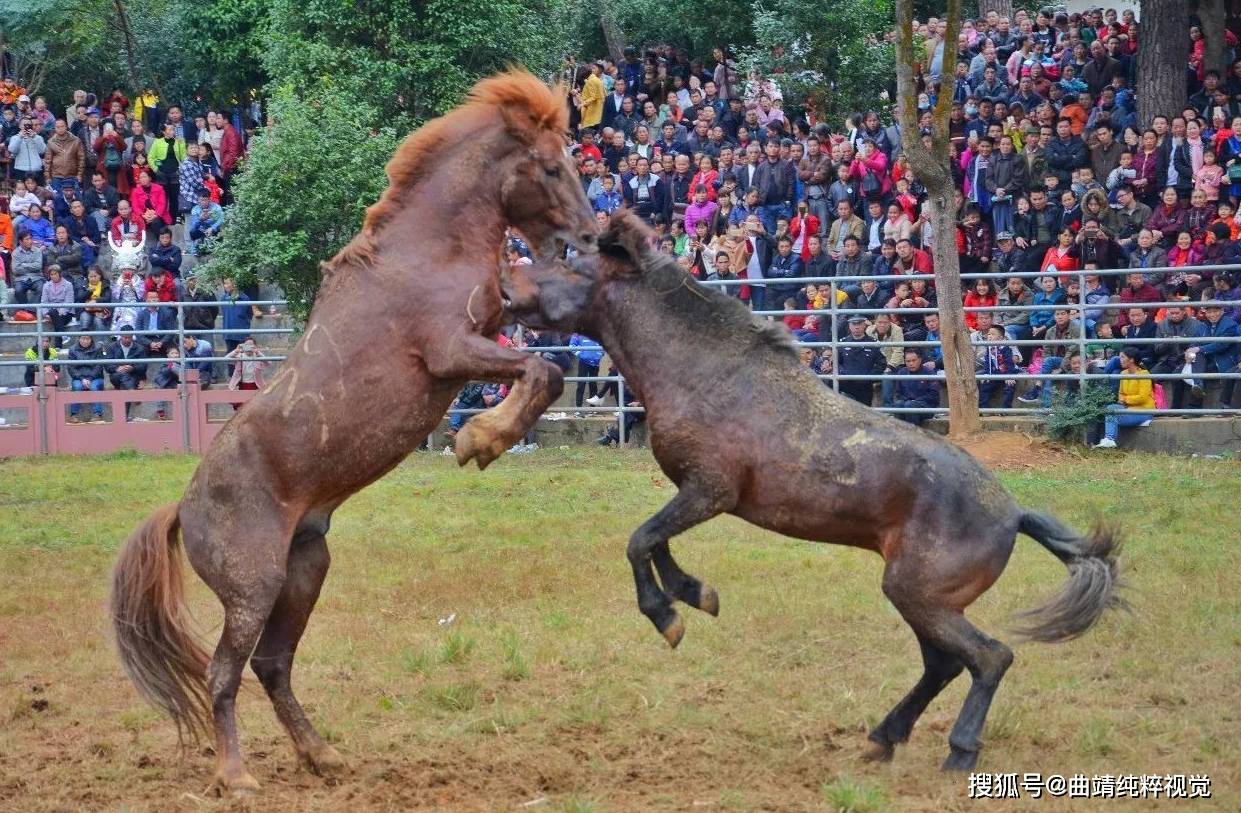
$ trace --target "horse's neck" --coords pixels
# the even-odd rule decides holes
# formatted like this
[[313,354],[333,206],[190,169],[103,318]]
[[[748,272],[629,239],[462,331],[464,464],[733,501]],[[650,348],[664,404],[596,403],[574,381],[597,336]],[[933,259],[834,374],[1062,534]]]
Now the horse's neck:
[[[681,316],[669,307],[669,295],[660,295],[641,283],[630,286],[617,286],[604,292],[599,305],[592,335],[599,339],[623,377],[632,384],[647,405],[659,399],[665,385],[677,383],[661,373],[663,354],[671,347],[697,352],[696,343],[684,341],[685,331]],[[648,352],[630,352],[630,348],[645,348]],[[666,349],[662,351],[650,351],[658,346]]]

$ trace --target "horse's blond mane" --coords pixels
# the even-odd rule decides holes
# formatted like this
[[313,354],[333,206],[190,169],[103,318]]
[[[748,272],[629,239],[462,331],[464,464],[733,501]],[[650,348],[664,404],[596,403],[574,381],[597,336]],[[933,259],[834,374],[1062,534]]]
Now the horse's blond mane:
[[524,69],[511,69],[505,72],[478,82],[470,91],[464,104],[418,129],[401,144],[386,167],[389,185],[379,200],[367,210],[363,233],[371,235],[390,218],[403,202],[404,197],[439,156],[437,151],[451,136],[471,135],[468,127],[462,132],[467,120],[487,108],[499,108],[508,131],[517,139],[532,141],[543,131],[564,132],[568,129],[568,113],[562,89],[549,87]]

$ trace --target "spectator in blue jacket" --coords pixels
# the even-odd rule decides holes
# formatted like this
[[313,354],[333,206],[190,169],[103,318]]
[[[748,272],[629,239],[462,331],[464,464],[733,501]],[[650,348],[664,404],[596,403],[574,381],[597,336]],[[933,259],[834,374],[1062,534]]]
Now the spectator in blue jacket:
[[[897,372],[893,402],[893,407],[902,408],[930,409],[939,407],[939,385],[937,380],[927,380],[908,378],[906,377],[928,374],[921,349],[909,348],[904,352],[904,367]],[[909,413],[897,413],[897,418],[918,425],[931,416],[927,412],[911,412]]]
[[[1241,334],[1238,324],[1229,316],[1225,315],[1223,306],[1211,306],[1204,307],[1206,336],[1213,340],[1199,347],[1199,351],[1205,358],[1205,373],[1225,373],[1234,372],[1241,361],[1241,343],[1222,341],[1219,339],[1238,338]],[[1231,408],[1236,379],[1224,379],[1222,383],[1220,406],[1224,408]]]
[[221,281],[221,290],[216,299],[221,302],[220,311],[222,321],[221,328],[224,334],[224,340],[228,353],[242,344],[250,330],[253,314],[250,297],[236,289],[235,280],[231,277],[224,277]]
[[[1034,295],[1031,304],[1035,306],[1050,306],[1062,304],[1066,301],[1066,295],[1064,290],[1060,288],[1055,277],[1050,274],[1038,280],[1038,289]],[[1031,339],[1041,339],[1054,322],[1054,310],[1049,307],[1045,310],[1030,311],[1029,322],[1031,330]]]
[[187,224],[187,233],[190,240],[190,255],[197,255],[206,239],[218,236],[224,221],[224,214],[220,205],[212,202],[209,192],[204,192],[198,196],[198,204],[191,209],[189,220]]
[[[569,345],[578,349],[574,351],[577,357],[579,377],[594,379],[598,377],[600,364],[604,353],[602,347],[592,339],[575,333],[571,336]],[[577,382],[575,397],[575,406],[581,409],[587,389],[593,406],[599,394],[597,384],[594,380],[588,381],[583,380]]]
[[209,341],[194,335],[187,335],[183,337],[181,352],[182,357],[186,359],[185,368],[198,371],[200,386],[206,388],[212,383],[214,354],[212,346]]
[[14,219],[13,227],[15,233],[20,233],[23,229],[31,234],[35,243],[44,247],[50,247],[54,241],[54,229],[49,219],[45,217],[42,208],[36,204],[31,204],[28,208],[26,214]]

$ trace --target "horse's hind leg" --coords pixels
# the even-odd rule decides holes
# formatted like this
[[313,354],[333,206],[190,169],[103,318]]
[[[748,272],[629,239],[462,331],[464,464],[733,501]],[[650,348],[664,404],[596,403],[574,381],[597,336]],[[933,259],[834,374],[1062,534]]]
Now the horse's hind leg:
[[942,767],[946,770],[971,771],[975,765],[981,744],[980,737],[991,702],[1000,681],[1012,662],[1014,653],[1006,645],[985,635],[970,623],[959,610],[944,608],[931,615],[924,631],[938,647],[959,657],[970,671],[972,683],[957,720],[949,736],[950,752]]
[[679,572],[666,548],[669,539],[721,513],[726,508],[725,491],[712,489],[704,484],[685,482],[671,501],[638,528],[631,537],[627,552],[633,570],[640,611],[649,618],[671,646],[677,647],[684,632],[684,624],[672,605],[672,601],[655,580],[652,564],[656,549],[662,546],[665,552],[658,555],[665,568],[670,564]]
[[713,616],[719,616],[719,598],[715,589],[705,584],[695,577],[684,572],[672,556],[667,541],[655,546],[652,551],[652,558],[664,590],[674,598]]
[[289,552],[287,578],[249,663],[268,693],[278,718],[289,734],[301,761],[315,773],[322,775],[344,768],[344,762],[334,748],[325,742],[314,728],[291,689],[291,670],[297,646],[313,610],[330,564],[330,556],[324,535],[326,521],[315,527],[305,527],[295,535]]
[[912,689],[869,734],[872,747],[863,757],[869,760],[886,761],[891,759],[896,745],[907,741],[917,720],[936,696],[963,671],[964,667],[960,659],[939,649],[919,632],[918,638],[924,664],[924,673]]
[[[259,785],[244,767],[235,723],[235,701],[245,663],[252,652],[283,586],[284,573],[273,566],[264,572],[248,573],[245,583],[235,583],[230,591],[221,595],[225,602],[225,618],[223,632],[208,669],[207,683],[211,698],[215,731],[217,767],[213,787],[220,792],[254,791]],[[251,540],[244,537],[237,538],[238,544],[249,544]]]

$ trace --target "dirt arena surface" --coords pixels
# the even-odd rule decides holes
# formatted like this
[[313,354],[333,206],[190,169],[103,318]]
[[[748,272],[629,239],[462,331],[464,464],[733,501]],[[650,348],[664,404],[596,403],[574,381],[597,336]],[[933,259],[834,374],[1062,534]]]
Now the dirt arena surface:
[[[781,539],[731,518],[719,518],[672,544],[685,567],[720,589],[720,619],[683,609],[689,632],[673,653],[636,609],[624,546],[630,531],[674,493],[645,451],[546,451],[502,460],[482,475],[435,455],[418,455],[340,510],[330,536],[334,565],[296,661],[293,684],[315,722],[350,762],[348,773],[328,781],[300,770],[257,682],[239,697],[243,743],[262,792],[244,800],[206,797],[214,760],[200,747],[181,754],[172,725],[138,700],[112,653],[104,607],[108,574],[121,540],[152,508],[179,495],[196,462],[193,458],[127,456],[0,463],[0,791],[0,811],[534,811],[538,813],[662,811],[850,811],[878,813],[1002,810],[1240,810],[1241,562],[1236,504],[1241,474],[1233,462],[1116,455],[1079,457],[1017,435],[989,447],[1002,478],[1023,504],[1054,511],[1079,529],[1104,516],[1122,525],[1133,614],[1110,616],[1083,639],[1060,646],[1022,645],[991,710],[979,771],[1053,774],[1209,774],[1212,799],[1141,801],[968,799],[966,777],[940,774],[947,734],[968,685],[959,679],[930,708],[891,765],[864,764],[865,732],[914,684],[921,670],[914,637],[879,591],[880,561],[871,553]],[[1066,572],[1045,550],[1023,538],[1005,575],[970,613],[983,629],[1003,639],[1008,616],[1036,605],[1059,588]],[[218,634],[218,604],[191,574],[195,610],[208,639]]]

